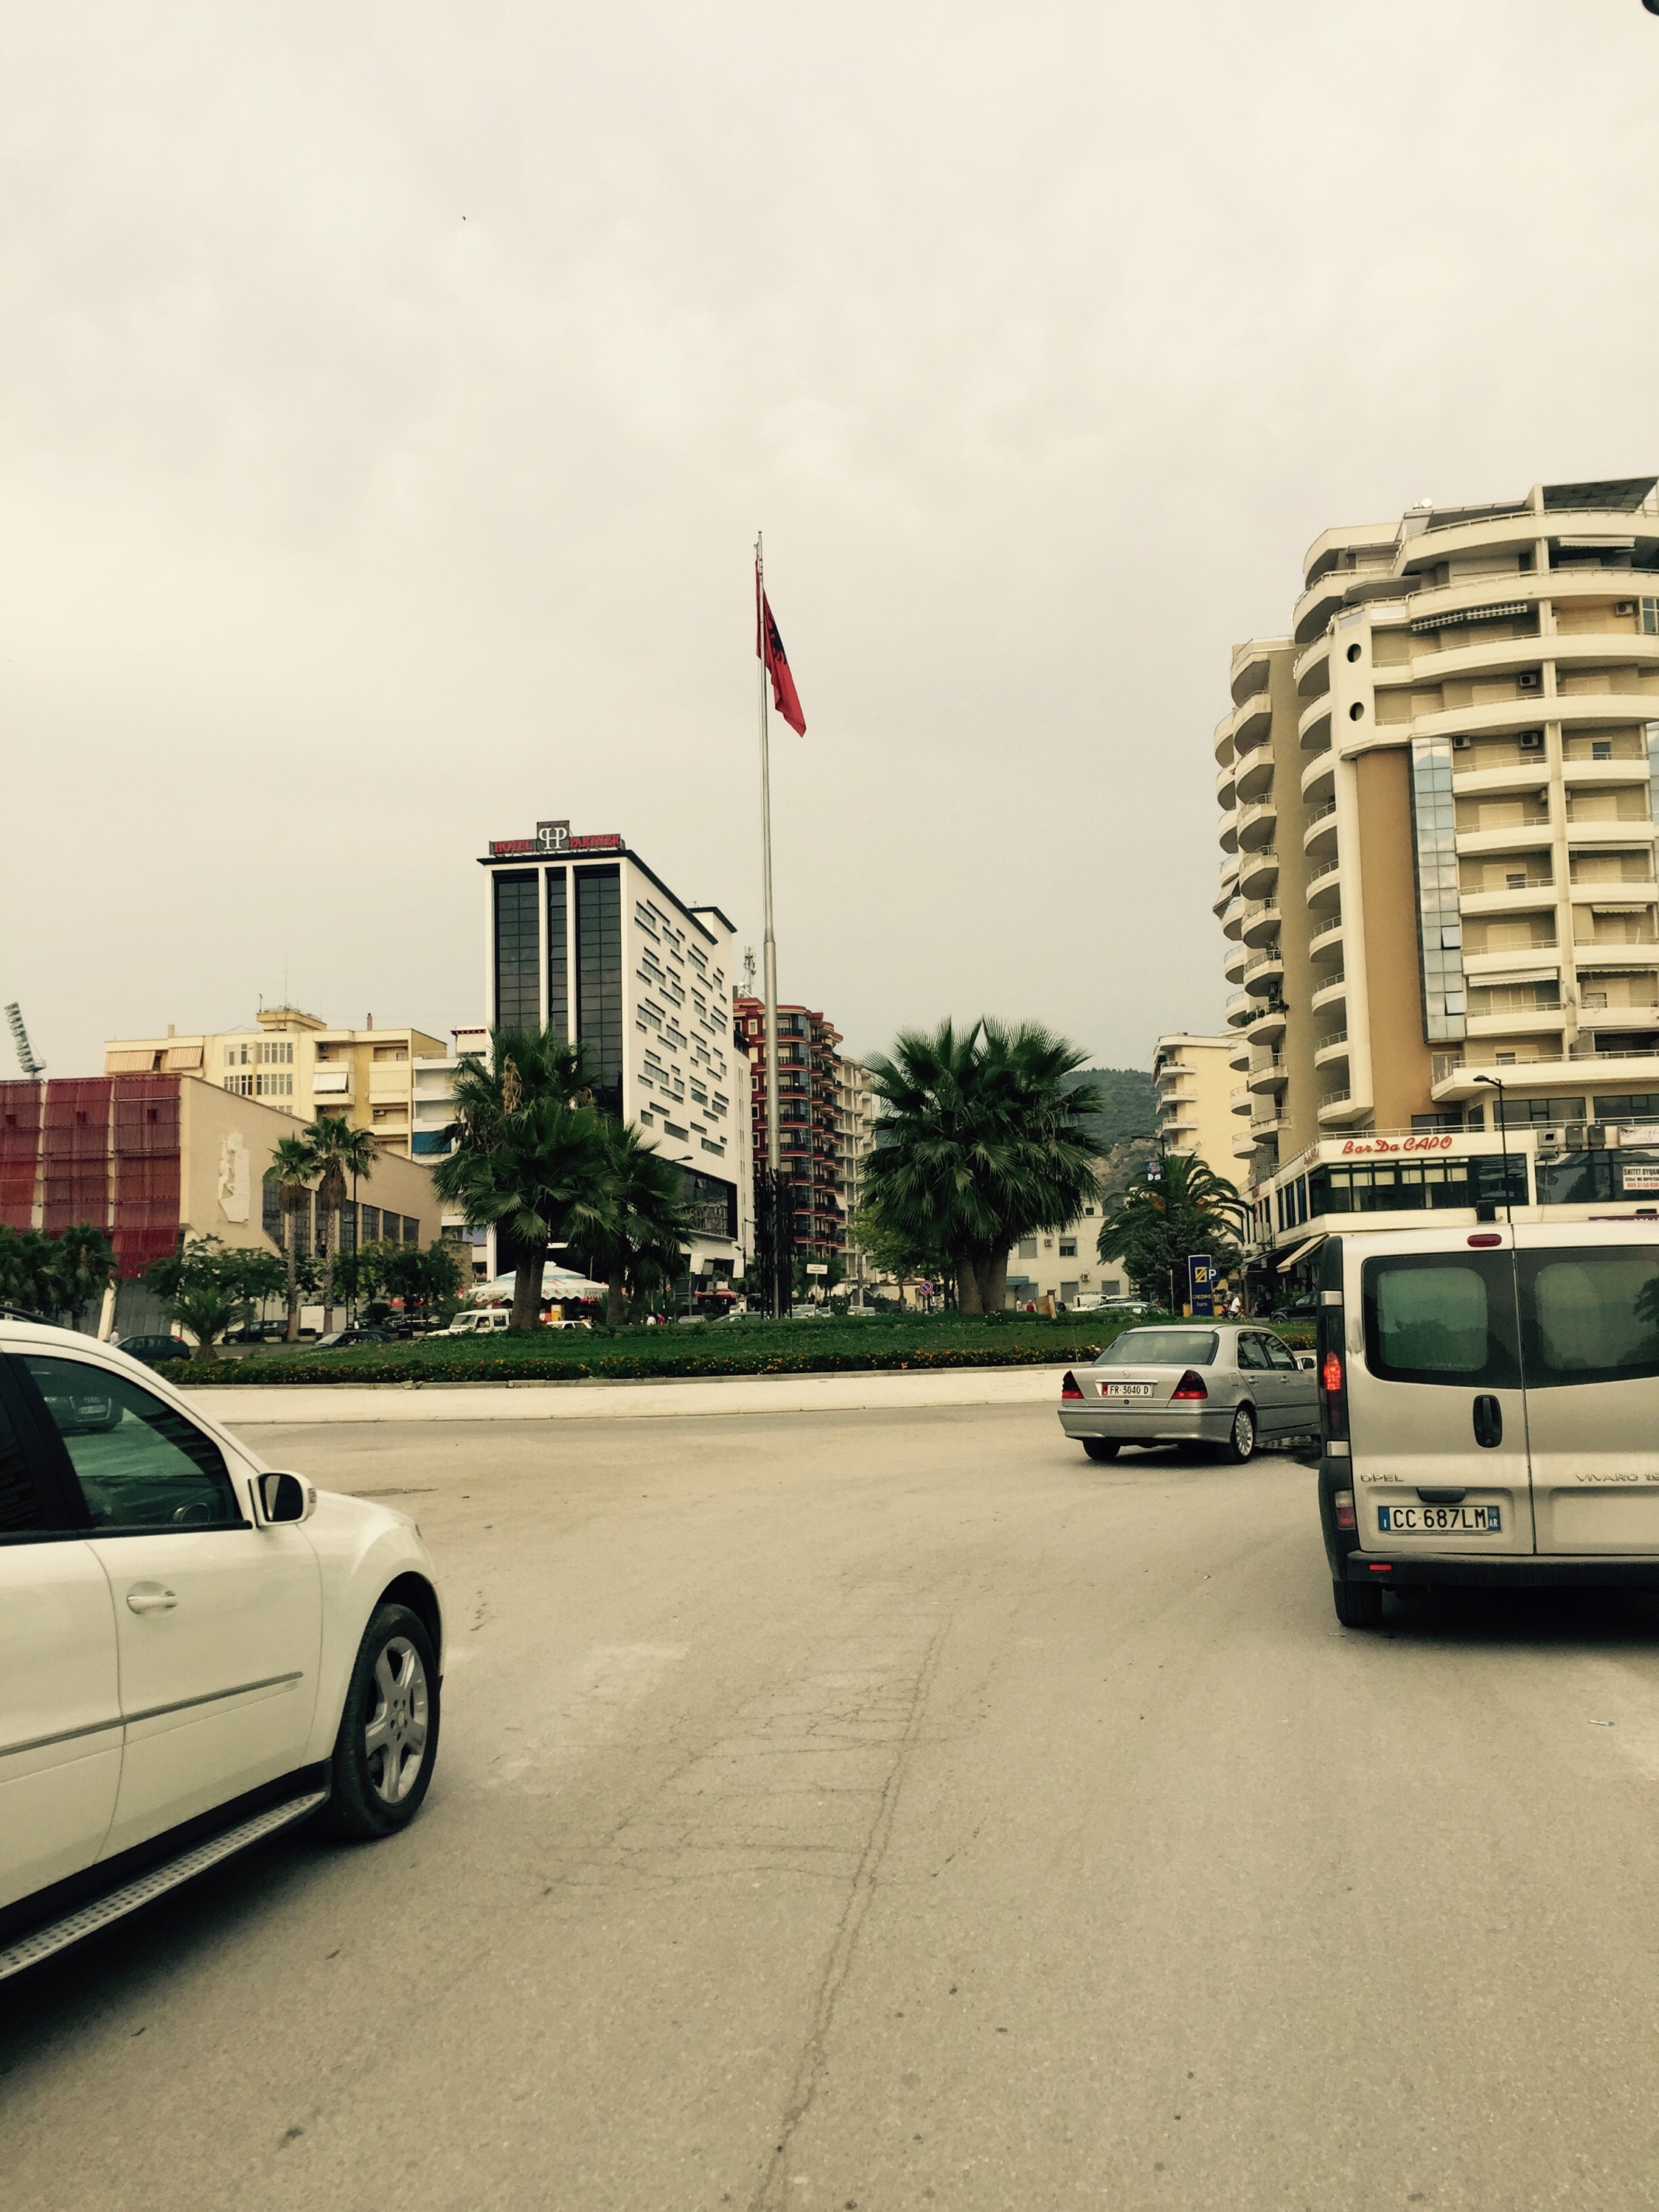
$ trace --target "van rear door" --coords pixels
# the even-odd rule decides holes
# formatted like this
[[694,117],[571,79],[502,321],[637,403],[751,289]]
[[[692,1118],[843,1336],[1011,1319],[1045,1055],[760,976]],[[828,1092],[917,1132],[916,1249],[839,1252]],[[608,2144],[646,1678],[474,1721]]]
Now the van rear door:
[[1659,1554],[1659,1247],[1650,1231],[1596,1228],[1590,1243],[1583,1224],[1522,1228],[1516,1231],[1537,1550],[1541,1553]]
[[1483,1231],[1480,1246],[1425,1235],[1421,1249],[1395,1237],[1381,1250],[1356,1237],[1345,1254],[1348,1412],[1358,1539],[1361,1549],[1380,1553],[1530,1553],[1534,1547],[1525,1410],[1520,1366],[1513,1258],[1506,1230],[1500,1243]]

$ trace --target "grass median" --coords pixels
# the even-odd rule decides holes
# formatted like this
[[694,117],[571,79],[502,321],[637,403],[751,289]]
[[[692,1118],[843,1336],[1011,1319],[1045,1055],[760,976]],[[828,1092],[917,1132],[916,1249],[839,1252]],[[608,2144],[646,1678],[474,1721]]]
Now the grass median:
[[776,1322],[741,1322],[586,1331],[545,1330],[480,1337],[431,1337],[404,1343],[319,1351],[299,1347],[194,1363],[175,1377],[187,1386],[221,1385],[457,1383],[517,1381],[620,1380],[1041,1365],[1091,1359],[1122,1328],[1144,1317],[1085,1313],[1052,1320],[1031,1316],[875,1318]]

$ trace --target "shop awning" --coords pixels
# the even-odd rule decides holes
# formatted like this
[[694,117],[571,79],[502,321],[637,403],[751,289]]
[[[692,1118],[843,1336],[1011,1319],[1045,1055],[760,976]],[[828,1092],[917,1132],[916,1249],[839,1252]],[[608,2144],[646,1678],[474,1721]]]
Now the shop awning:
[[1321,1232],[1296,1247],[1285,1259],[1276,1263],[1276,1272],[1284,1273],[1319,1248],[1327,1239],[1327,1232]]

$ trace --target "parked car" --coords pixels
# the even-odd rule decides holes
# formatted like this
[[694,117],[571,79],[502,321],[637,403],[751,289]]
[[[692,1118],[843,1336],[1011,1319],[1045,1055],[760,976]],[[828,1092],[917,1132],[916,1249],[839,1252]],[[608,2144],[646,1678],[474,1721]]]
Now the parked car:
[[381,1504],[319,1492],[300,1474],[271,1468],[127,1352],[70,1331],[0,1319],[0,1922],[1,1979],[284,1827],[314,1816],[343,1837],[383,1838],[406,1826],[425,1798],[438,1747],[443,1637],[436,1575],[413,1521]]
[[123,1352],[150,1366],[189,1360],[192,1356],[191,1348],[179,1338],[168,1334],[152,1334],[137,1335],[123,1340],[118,1348]]
[[1088,1368],[1067,1372],[1063,1380],[1060,1415],[1062,1430],[1097,1462],[1115,1459],[1123,1444],[1207,1443],[1241,1463],[1253,1457],[1258,1442],[1314,1433],[1318,1424],[1316,1378],[1273,1334],[1256,1324],[1218,1321],[1157,1324],[1124,1330]]
[[384,1328],[370,1327],[349,1327],[318,1337],[313,1349],[345,1348],[358,1344],[386,1344],[395,1340],[391,1332]]
[[1629,1220],[1416,1230],[1330,1237],[1320,1255],[1321,1511],[1338,1619],[1352,1628],[1380,1625],[1385,1589],[1431,1585],[1659,1589],[1659,1224]]
[[511,1313],[505,1308],[483,1308],[468,1310],[456,1314],[443,1334],[453,1336],[474,1335],[507,1329],[510,1325]]

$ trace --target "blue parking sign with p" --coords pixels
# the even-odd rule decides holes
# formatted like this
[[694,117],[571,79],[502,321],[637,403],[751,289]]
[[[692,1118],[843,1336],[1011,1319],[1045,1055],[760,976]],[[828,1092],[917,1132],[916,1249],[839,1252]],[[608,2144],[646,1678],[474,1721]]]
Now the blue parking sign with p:
[[1188,1260],[1190,1309],[1194,1317],[1213,1317],[1218,1273],[1212,1261],[1208,1255],[1191,1255]]

